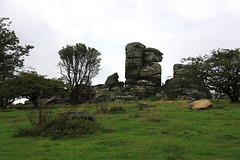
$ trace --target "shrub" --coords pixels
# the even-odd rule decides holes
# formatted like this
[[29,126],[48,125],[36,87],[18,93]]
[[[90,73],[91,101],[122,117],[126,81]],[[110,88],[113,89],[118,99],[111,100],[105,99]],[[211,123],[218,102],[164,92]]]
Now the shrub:
[[48,118],[51,116],[43,116],[42,121],[36,119],[37,115],[39,118],[39,111],[38,113],[32,114],[29,117],[30,122],[33,126],[29,128],[18,128],[14,135],[14,137],[33,136],[38,136],[49,137],[53,140],[55,140],[65,136],[72,137],[81,137],[87,134],[91,134],[95,133],[99,128],[100,130],[100,126],[96,121],[92,121],[80,118],[78,119],[73,119],[67,116],[62,116],[60,115],[56,116],[52,116],[55,118]]

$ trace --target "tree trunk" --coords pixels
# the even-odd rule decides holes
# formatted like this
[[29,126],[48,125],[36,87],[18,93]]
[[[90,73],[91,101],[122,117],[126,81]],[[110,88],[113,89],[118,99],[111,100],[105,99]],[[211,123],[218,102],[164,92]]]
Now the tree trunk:
[[236,103],[240,102],[239,101],[239,97],[238,93],[232,94],[234,93],[229,93],[227,94],[231,101],[231,102]]
[[231,102],[236,103],[240,102],[239,101],[239,96],[232,96],[230,97],[229,95],[229,97],[231,101]]
[[77,104],[78,102],[78,97],[79,95],[78,88],[74,88],[76,89],[73,89],[70,95],[70,100],[71,104]]
[[28,100],[31,101],[33,103],[34,107],[34,108],[38,108],[39,107],[38,100],[38,96],[34,94],[35,95],[32,95],[26,98],[30,99]]

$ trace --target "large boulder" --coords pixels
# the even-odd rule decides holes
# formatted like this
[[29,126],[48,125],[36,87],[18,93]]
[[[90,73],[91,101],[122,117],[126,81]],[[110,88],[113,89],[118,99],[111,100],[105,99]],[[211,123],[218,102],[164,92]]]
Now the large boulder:
[[113,73],[115,74],[110,75],[105,82],[105,85],[104,83],[103,88],[109,88],[110,89],[114,87],[123,87],[124,83],[123,82],[119,82],[118,79],[119,78],[118,73]]
[[212,106],[213,105],[210,101],[206,99],[202,99],[202,100],[195,101],[189,104],[189,108],[192,109],[205,109]]
[[113,73],[115,74],[110,75],[105,82],[105,85],[110,86],[110,85],[114,85],[114,84],[118,83],[118,79],[119,77],[117,73]]

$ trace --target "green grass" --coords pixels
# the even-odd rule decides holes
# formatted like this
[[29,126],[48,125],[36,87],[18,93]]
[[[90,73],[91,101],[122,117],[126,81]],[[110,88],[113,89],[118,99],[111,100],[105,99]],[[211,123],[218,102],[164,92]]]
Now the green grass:
[[[127,111],[116,113],[109,112],[102,114],[97,114],[97,120],[105,129],[94,134],[72,139],[64,138],[53,141],[48,138],[36,137],[13,138],[13,134],[18,126],[31,126],[24,111],[11,109],[0,112],[0,160],[13,159],[26,159],[43,160],[60,159],[67,160],[90,159],[94,160],[98,159],[109,160],[117,159],[154,160],[187,160],[191,159],[210,160],[236,160],[240,159],[240,104],[230,104],[229,101],[221,100],[212,100],[214,106],[210,109],[204,110],[189,110],[187,101],[144,101],[152,106],[141,111],[137,107],[137,102],[116,104],[112,103],[102,105],[109,109],[116,107],[123,107]],[[99,109],[101,104],[90,104],[92,105],[66,106],[56,106],[52,107],[54,112],[57,112],[69,109],[94,113]]]

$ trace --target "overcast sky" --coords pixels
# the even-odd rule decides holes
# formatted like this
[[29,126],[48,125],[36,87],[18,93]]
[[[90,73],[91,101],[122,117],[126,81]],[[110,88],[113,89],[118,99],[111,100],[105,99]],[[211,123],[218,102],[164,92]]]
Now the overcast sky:
[[173,72],[173,65],[180,62],[181,58],[209,54],[213,49],[224,48],[230,48],[232,49],[240,47],[240,0],[0,0],[0,17],[9,17],[12,22],[11,29],[15,31],[20,40],[22,45],[29,44],[35,47],[26,59],[25,64],[34,68],[39,74],[46,75],[50,78],[56,78],[60,77],[59,70],[57,66],[59,59],[58,51],[67,44],[72,45],[79,43],[83,43],[90,47],[95,48],[102,53],[101,70],[98,76],[93,79],[94,84],[105,83],[106,77],[118,71],[120,81],[125,81],[125,45],[131,42],[140,42],[147,46],[159,49],[163,54],[163,61],[160,63],[162,67],[162,78],[164,83],[168,76],[172,76]]

